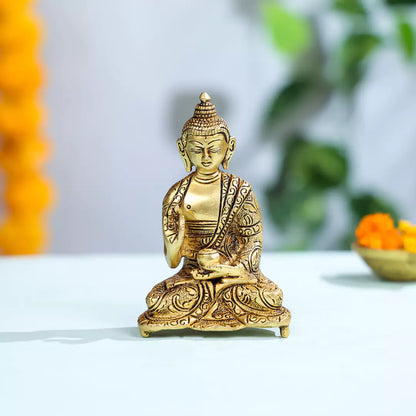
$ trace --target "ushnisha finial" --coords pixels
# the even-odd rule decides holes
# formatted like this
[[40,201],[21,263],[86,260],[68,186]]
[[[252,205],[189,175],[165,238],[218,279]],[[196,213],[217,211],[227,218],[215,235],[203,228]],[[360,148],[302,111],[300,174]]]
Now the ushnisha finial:
[[224,133],[224,134],[228,142],[230,135],[229,129],[225,120],[218,116],[216,110],[215,105],[211,102],[211,98],[207,92],[202,92],[199,97],[200,101],[195,108],[194,115],[185,124],[182,130],[182,135],[186,134],[201,135],[210,135],[220,133]]
[[201,102],[203,103],[210,102],[211,98],[207,92],[202,92],[199,97]]

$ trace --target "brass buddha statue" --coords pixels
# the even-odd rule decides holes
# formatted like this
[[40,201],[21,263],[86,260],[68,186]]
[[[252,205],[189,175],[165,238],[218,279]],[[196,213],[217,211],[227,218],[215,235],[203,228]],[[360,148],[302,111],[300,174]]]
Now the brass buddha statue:
[[227,123],[217,115],[215,107],[210,101],[210,96],[205,92],[200,95],[200,102],[196,107],[193,117],[186,122],[176,144],[187,171],[191,173],[171,187],[162,203],[164,250],[168,265],[175,269],[184,258],[183,266],[175,275],[157,284],[146,297],[148,309],[137,319],[141,334],[145,337],[158,330],[187,328],[206,331],[228,331],[251,327],[279,327],[281,336],[286,338],[289,334],[290,313],[282,304],[283,293],[277,285],[263,275],[259,267],[262,248],[262,226],[261,213],[253,191],[249,183],[220,169],[220,164],[226,170],[236,147],[236,139],[230,135]]

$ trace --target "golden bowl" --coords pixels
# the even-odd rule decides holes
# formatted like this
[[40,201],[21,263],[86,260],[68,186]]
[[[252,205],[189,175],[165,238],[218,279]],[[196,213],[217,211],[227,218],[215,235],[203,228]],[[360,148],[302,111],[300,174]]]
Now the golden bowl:
[[197,257],[198,262],[201,267],[205,267],[211,265],[218,264],[220,259],[220,255],[217,250],[207,248],[203,249],[198,252]]
[[355,242],[351,246],[352,249],[357,252],[373,271],[376,274],[383,279],[395,281],[416,281],[416,254],[402,250],[390,250],[376,249],[364,247]]

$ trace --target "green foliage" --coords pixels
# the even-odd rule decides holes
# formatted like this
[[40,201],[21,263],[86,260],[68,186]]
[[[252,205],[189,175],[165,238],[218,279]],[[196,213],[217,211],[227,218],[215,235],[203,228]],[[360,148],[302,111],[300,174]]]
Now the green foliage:
[[270,33],[274,46],[280,51],[290,55],[296,55],[304,51],[309,45],[311,38],[310,28],[308,22],[303,18],[289,12],[277,4],[269,1],[263,5],[263,15],[266,26]]
[[298,137],[289,139],[286,144],[281,172],[278,177],[276,183],[267,192],[270,212],[273,220],[283,230],[296,227],[298,231],[303,230],[304,234],[316,232],[325,222],[325,193],[328,189],[339,186],[345,182],[348,168],[347,161],[343,153],[336,146],[308,141]]
[[334,3],[334,8],[341,11],[352,15],[356,15],[365,16],[366,14],[366,10],[363,5],[362,1],[358,0],[335,0]]
[[290,112],[297,108],[297,107],[306,97],[310,85],[307,80],[298,79],[291,82],[281,89],[275,96],[272,101],[266,114],[265,121],[266,126],[270,126],[274,124],[279,123],[287,117]]
[[[348,229],[338,237],[338,248],[347,248],[355,238],[354,231],[360,219],[369,213],[386,212],[397,220],[397,211],[392,203],[371,192],[350,193],[348,181],[349,165],[347,157],[341,146],[324,144],[309,139],[306,135],[308,121],[327,104],[331,97],[340,93],[350,98],[357,88],[365,73],[368,59],[385,40],[390,41],[391,35],[380,37],[371,26],[371,9],[366,9],[362,0],[331,0],[333,11],[341,14],[348,23],[348,34],[342,43],[329,51],[323,49],[321,35],[314,25],[308,25],[305,20],[288,13],[275,3],[268,2],[263,10],[266,24],[274,44],[278,50],[295,55],[293,75],[288,83],[276,93],[266,112],[264,123],[269,138],[279,138],[279,147],[283,155],[282,167],[274,183],[267,191],[266,195],[272,220],[286,235],[284,249],[306,249],[313,246],[314,238],[324,225],[326,218],[326,203],[328,192],[336,191],[350,212]],[[407,15],[397,19],[397,38],[406,60],[412,60],[415,55],[415,34]],[[407,6],[416,4],[416,0],[384,0],[388,6]],[[389,13],[394,19],[397,12],[403,13],[403,7],[397,7]]]
[[342,46],[340,63],[341,65],[339,85],[345,90],[351,92],[361,80],[363,76],[365,68],[364,64],[367,57],[373,52],[375,48],[381,44],[381,38],[375,34],[367,33],[352,33],[347,37]]
[[416,5],[416,0],[385,0],[386,4],[392,6],[413,5]]
[[298,142],[297,148],[292,152],[289,164],[291,171],[291,186],[297,189],[310,189],[323,191],[333,187],[338,186],[345,182],[348,168],[346,159],[339,148],[335,146],[306,141]]
[[398,221],[399,216],[397,211],[393,204],[379,196],[373,194],[368,192],[356,194],[350,197],[349,205],[352,213],[355,217],[354,219],[357,223],[363,216],[374,213],[380,212],[385,213],[389,213],[395,221]]
[[311,77],[299,77],[291,81],[278,92],[271,101],[264,120],[264,124],[266,132],[270,132],[273,128],[280,127],[286,134],[293,134],[294,130],[298,130],[299,121],[307,119],[321,109],[328,99],[330,95],[330,87],[324,80],[315,78]]
[[273,221],[283,230],[287,230],[291,228],[306,230],[308,234],[317,230],[321,227],[325,219],[325,200],[324,195],[320,192],[308,190],[288,192],[287,190],[280,193],[274,193],[271,189],[268,193],[269,208]]
[[397,25],[398,39],[404,55],[407,60],[412,60],[415,55],[415,34],[412,25],[407,21],[402,18],[399,18]]

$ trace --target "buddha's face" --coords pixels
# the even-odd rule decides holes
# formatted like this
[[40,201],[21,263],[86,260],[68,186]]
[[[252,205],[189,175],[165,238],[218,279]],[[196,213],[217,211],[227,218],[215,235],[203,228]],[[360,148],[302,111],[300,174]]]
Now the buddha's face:
[[226,142],[224,134],[220,133],[206,136],[191,135],[187,137],[186,146],[186,152],[191,162],[197,169],[200,173],[211,173],[217,170],[224,159],[228,148],[228,143]]

